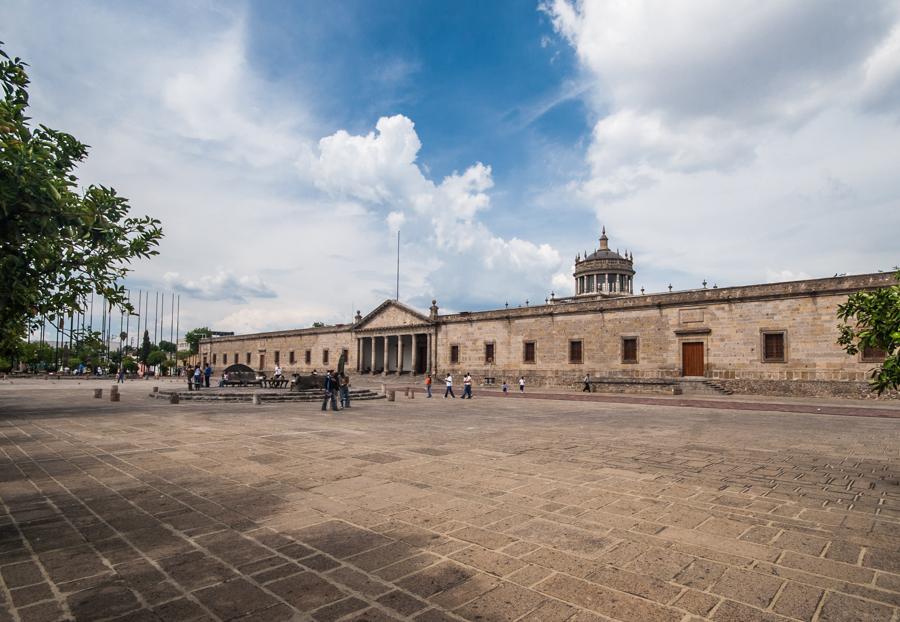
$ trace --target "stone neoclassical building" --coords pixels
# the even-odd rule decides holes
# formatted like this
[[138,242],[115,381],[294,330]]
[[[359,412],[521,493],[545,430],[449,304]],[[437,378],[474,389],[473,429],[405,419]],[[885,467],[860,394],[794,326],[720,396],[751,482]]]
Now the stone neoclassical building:
[[837,345],[837,308],[850,293],[891,285],[894,279],[889,272],[746,286],[634,294],[634,256],[609,249],[605,228],[597,250],[575,257],[575,296],[563,298],[552,296],[542,305],[441,315],[435,300],[426,315],[396,300],[387,300],[364,317],[358,312],[352,324],[213,338],[201,342],[200,356],[218,369],[237,362],[269,373],[277,363],[288,374],[335,368],[343,352],[348,368],[359,374],[420,376],[424,374],[471,373],[480,384],[494,384],[524,376],[529,386],[576,386],[588,372],[602,391],[730,390],[743,393],[854,396],[868,395],[865,379],[880,359],[878,351],[849,356]]

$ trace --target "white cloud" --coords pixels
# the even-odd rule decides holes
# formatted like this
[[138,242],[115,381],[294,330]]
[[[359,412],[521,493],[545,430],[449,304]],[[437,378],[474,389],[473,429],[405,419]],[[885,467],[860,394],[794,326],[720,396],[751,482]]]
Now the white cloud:
[[416,297],[422,302],[450,290],[473,301],[498,304],[497,289],[505,296],[525,297],[524,292],[544,291],[549,287],[553,275],[560,267],[560,254],[550,246],[513,238],[506,239],[491,232],[477,216],[490,208],[489,191],[494,185],[490,166],[477,162],[461,173],[455,172],[437,183],[429,179],[416,161],[421,144],[412,120],[402,115],[378,119],[376,131],[363,135],[352,135],[342,130],[319,141],[318,153],[308,152],[298,163],[298,169],[309,175],[317,187],[333,197],[362,201],[374,210],[388,211],[386,222],[391,233],[402,225],[404,256],[412,258],[405,264],[417,266],[415,273],[407,276],[406,287],[421,293]]
[[245,303],[248,298],[274,298],[278,295],[257,276],[238,276],[220,269],[215,274],[202,276],[193,279],[191,275],[174,272],[167,272],[163,279],[168,288],[180,293],[185,293],[197,299],[219,301],[230,301],[238,303]]
[[[490,207],[491,167],[480,163],[435,181],[417,158],[422,145],[412,120],[402,115],[353,121],[377,124],[371,133],[358,135],[341,129],[309,112],[321,108],[314,81],[288,71],[283,81],[253,64],[251,32],[244,11],[187,4],[175,12],[134,10],[131,5],[11,3],[3,13],[12,35],[5,38],[7,49],[26,58],[32,79],[32,117],[48,125],[70,132],[93,147],[79,174],[83,181],[110,184],[130,200],[134,213],[160,217],[166,235],[157,258],[137,264],[128,284],[133,290],[181,292],[181,327],[208,326],[221,330],[255,331],[351,321],[356,309],[366,312],[394,293],[397,227],[402,229],[401,298],[425,311],[434,296],[446,307],[466,308],[471,300],[490,307],[545,291],[560,265],[552,247],[493,233],[479,218]],[[401,82],[418,67],[388,60],[378,80]]]
[[[900,160],[900,129],[897,124],[900,107],[900,6],[886,1],[854,5],[831,2],[699,2],[691,3],[552,0],[541,5],[560,35],[574,48],[583,69],[594,79],[594,88],[586,97],[598,116],[586,156],[587,175],[576,184],[581,201],[592,207],[620,245],[634,247],[638,283],[660,291],[670,279],[677,287],[693,287],[705,277],[730,284],[844,272],[868,272],[896,263],[896,243],[883,231],[900,229],[900,181],[890,163]],[[849,226],[861,222],[878,222],[875,228]]]

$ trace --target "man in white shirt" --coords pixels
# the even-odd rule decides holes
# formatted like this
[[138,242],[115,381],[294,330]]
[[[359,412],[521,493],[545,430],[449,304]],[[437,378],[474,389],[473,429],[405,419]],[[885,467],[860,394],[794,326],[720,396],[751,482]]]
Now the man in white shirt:
[[462,399],[472,399],[472,378],[467,372],[464,377],[464,391]]
[[455,394],[453,392],[453,380],[452,375],[448,373],[445,379],[446,387],[444,398],[445,398],[449,395],[453,398],[455,398]]

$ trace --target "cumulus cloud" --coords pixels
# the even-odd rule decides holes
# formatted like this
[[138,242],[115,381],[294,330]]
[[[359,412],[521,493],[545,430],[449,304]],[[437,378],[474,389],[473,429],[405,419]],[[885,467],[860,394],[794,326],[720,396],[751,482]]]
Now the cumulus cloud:
[[[593,78],[593,88],[584,96],[597,116],[585,162],[586,173],[575,185],[581,201],[610,227],[622,245],[635,248],[638,285],[647,278],[649,289],[661,290],[668,279],[681,275],[691,287],[705,277],[732,283],[875,270],[893,262],[896,245],[880,229],[900,227],[900,181],[885,163],[900,159],[900,61],[900,6],[888,1],[855,5],[833,2],[697,2],[687,6],[664,2],[632,2],[551,0],[541,4],[561,38],[571,44],[585,73]],[[863,235],[841,226],[862,217],[879,223],[879,230]],[[771,270],[764,258],[776,254],[784,267]],[[826,244],[841,231],[841,244]]]
[[388,212],[385,219],[389,230],[403,229],[404,254],[416,271],[407,277],[406,286],[421,293],[413,297],[422,302],[449,290],[479,304],[498,304],[498,289],[506,297],[526,297],[525,292],[541,292],[548,289],[561,261],[559,253],[549,245],[495,235],[479,218],[479,214],[490,209],[490,191],[494,184],[491,167],[478,162],[437,182],[430,180],[417,161],[421,143],[412,120],[402,115],[379,118],[373,132],[363,135],[354,135],[342,130],[319,140],[317,152],[310,152],[298,161],[298,170],[310,177],[318,188],[332,197],[362,201],[375,211]]
[[240,303],[246,302],[248,298],[274,298],[278,295],[257,276],[239,276],[219,269],[215,274],[202,276],[195,278],[175,272],[169,272],[164,275],[164,280],[168,287],[173,290],[201,300],[225,300]]

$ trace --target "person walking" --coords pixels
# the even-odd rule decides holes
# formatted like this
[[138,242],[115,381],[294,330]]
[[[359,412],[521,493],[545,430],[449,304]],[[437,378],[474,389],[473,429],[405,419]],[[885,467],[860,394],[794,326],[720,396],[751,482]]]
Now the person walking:
[[125,371],[124,366],[120,366],[118,370],[117,377],[117,384],[121,383],[124,384],[125,375]]
[[210,379],[213,372],[213,369],[209,363],[207,363],[203,372],[204,376],[204,383],[206,388],[210,388]]
[[425,379],[426,397],[431,399],[432,395],[432,378],[430,374],[427,374]]
[[336,383],[331,371],[330,370],[325,374],[324,387],[325,392],[321,410],[326,411],[330,399],[331,410],[336,411],[338,410],[335,394],[336,394]]
[[467,372],[464,377],[463,381],[464,385],[464,392],[461,399],[472,399],[472,379],[468,372]]
[[349,392],[350,388],[350,383],[349,378],[346,374],[342,374],[340,381],[340,386],[341,406],[344,408],[350,408],[350,396]]
[[197,390],[201,388],[203,383],[202,378],[202,373],[199,365],[195,365],[193,375],[194,385]]
[[525,380],[524,376],[520,376],[520,377],[518,381],[519,385],[520,393],[524,393],[525,391]]
[[444,398],[446,399],[448,395],[455,399],[455,395],[453,392],[453,380],[452,376],[449,372],[445,379],[446,388]]
[[582,392],[591,392],[591,381],[590,374],[588,373],[584,376],[583,381],[583,387]]
[[504,379],[502,383],[502,391],[504,395],[504,397],[508,396],[508,389],[509,387],[507,381]]

